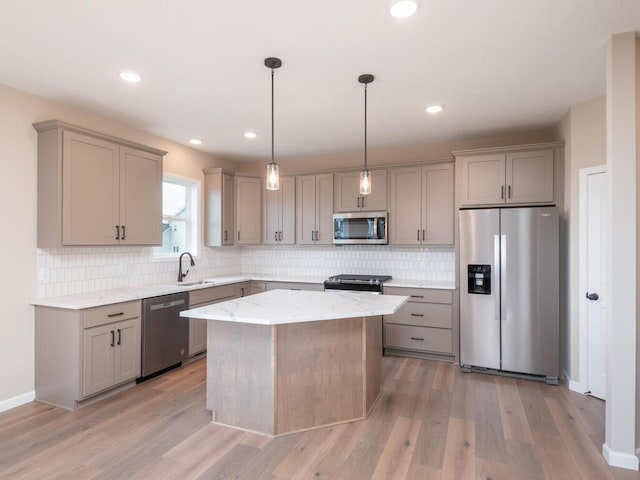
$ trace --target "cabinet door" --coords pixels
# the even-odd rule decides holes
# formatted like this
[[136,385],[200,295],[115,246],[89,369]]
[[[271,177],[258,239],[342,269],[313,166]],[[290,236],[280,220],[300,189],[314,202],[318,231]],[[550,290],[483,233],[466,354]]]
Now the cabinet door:
[[333,203],[334,195],[333,191],[334,183],[332,174],[322,174],[316,176],[316,182],[317,186],[316,191],[316,244],[333,244]]
[[280,179],[281,213],[280,229],[281,235],[279,242],[281,244],[295,244],[295,220],[296,184],[295,177],[285,177]]
[[189,356],[193,356],[206,350],[207,346],[207,320],[201,319],[189,318]]
[[316,175],[296,176],[296,240],[298,244],[311,244],[315,243],[316,218]]
[[122,229],[120,243],[134,245],[162,245],[162,157],[150,153],[127,147],[120,147],[120,224]]
[[83,373],[83,385],[82,392],[83,396],[87,396],[109,388],[114,385],[114,368],[115,332],[112,324],[85,329],[83,333],[84,340]]
[[262,214],[261,202],[262,194],[262,182],[260,178],[236,177],[236,244],[241,245],[260,244],[262,237],[262,224],[261,220]]
[[370,170],[372,194],[368,195],[360,195],[359,191],[360,171],[339,173],[335,175],[334,212],[350,212],[358,210],[373,211],[385,211],[387,208],[387,173],[385,169],[379,169],[377,170]]
[[280,230],[282,194],[282,178],[281,180],[281,185],[279,190],[263,190],[264,212],[264,219],[263,244],[279,244],[279,239],[278,235]]
[[116,226],[120,226],[119,215],[119,147],[115,144],[78,133],[63,131],[63,145],[62,220],[63,224],[62,239],[63,245],[109,245],[118,244],[116,237]]
[[222,205],[221,210],[222,220],[221,243],[224,245],[234,245],[234,221],[235,211],[234,207],[235,203],[234,184],[234,176],[227,174],[222,174]]
[[452,162],[447,164],[430,165],[422,168],[422,243],[427,244],[435,244],[452,245],[454,241],[454,171]]
[[461,158],[462,178],[462,182],[461,201],[462,205],[505,204],[506,191],[505,193],[505,154],[487,154],[485,155],[477,155]]
[[335,192],[334,202],[335,212],[352,212],[360,209],[360,205],[361,197],[359,193],[359,178],[360,172],[356,171],[352,172],[337,173],[335,176]]
[[422,238],[421,213],[421,167],[406,167],[390,169],[390,184],[389,241],[392,244],[419,244]]
[[370,195],[362,196],[360,202],[361,210],[368,211],[387,211],[387,173],[386,168],[382,170],[370,170],[371,180],[371,189],[372,191]]
[[552,149],[540,151],[509,153],[506,157],[506,180],[507,188],[506,203],[551,203],[554,199],[554,161]]
[[139,377],[141,370],[141,318],[136,318],[115,323],[112,327],[114,331],[115,341],[115,345],[114,352],[115,356],[113,368],[114,370],[114,384],[118,384]]

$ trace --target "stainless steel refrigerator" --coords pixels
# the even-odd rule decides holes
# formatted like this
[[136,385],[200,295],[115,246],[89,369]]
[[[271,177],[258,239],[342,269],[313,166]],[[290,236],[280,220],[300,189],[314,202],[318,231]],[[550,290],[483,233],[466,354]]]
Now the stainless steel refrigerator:
[[460,361],[463,372],[478,369],[541,376],[548,383],[557,384],[559,371],[559,221],[557,207],[531,207],[460,210]]

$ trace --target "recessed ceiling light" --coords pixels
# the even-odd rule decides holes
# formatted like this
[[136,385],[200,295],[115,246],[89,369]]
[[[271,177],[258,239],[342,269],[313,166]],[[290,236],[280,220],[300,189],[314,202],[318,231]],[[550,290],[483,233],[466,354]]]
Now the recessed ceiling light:
[[389,10],[391,15],[396,18],[406,18],[411,16],[416,13],[417,10],[420,5],[420,0],[393,0],[390,5],[390,9]]
[[256,132],[248,131],[244,133],[244,137],[248,138],[249,139],[255,139],[258,135]]
[[188,141],[193,145],[198,145],[202,144],[202,140],[195,138],[191,139]]
[[141,81],[141,77],[140,75],[133,72],[127,71],[120,73],[120,78],[125,81],[133,83],[136,83]]
[[441,105],[431,105],[426,108],[426,110],[428,113],[432,113],[432,114],[441,112],[442,111],[444,107]]

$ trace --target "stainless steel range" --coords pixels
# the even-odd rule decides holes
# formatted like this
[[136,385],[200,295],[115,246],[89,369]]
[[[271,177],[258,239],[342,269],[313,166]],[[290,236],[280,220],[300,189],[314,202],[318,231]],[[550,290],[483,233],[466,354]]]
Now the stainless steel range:
[[333,276],[324,281],[324,290],[338,290],[359,291],[383,294],[383,284],[393,278],[389,275],[364,275],[342,274],[340,275]]

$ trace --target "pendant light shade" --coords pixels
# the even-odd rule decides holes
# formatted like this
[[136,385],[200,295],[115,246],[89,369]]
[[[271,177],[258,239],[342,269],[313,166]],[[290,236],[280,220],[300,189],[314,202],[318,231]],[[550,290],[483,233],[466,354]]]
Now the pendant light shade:
[[371,194],[371,178],[367,163],[367,85],[374,81],[374,76],[370,74],[363,74],[358,77],[358,81],[364,85],[364,168],[360,174],[360,186],[359,191],[361,195],[367,195]]
[[266,190],[279,190],[279,170],[274,158],[274,70],[281,67],[282,63],[279,58],[269,57],[264,60],[264,63],[267,68],[271,69],[271,160],[267,167]]

